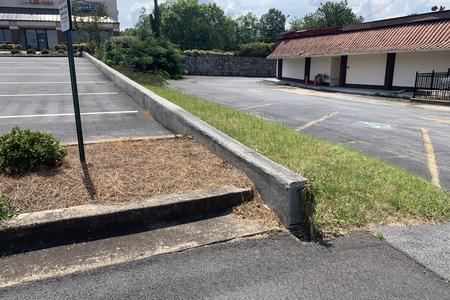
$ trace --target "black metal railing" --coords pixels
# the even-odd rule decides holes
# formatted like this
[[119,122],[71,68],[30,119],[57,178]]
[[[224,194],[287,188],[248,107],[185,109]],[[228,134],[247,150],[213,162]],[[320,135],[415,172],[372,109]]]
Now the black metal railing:
[[445,100],[450,100],[450,68],[447,72],[440,72],[422,73],[416,72],[416,77],[413,97],[416,98],[428,99]]

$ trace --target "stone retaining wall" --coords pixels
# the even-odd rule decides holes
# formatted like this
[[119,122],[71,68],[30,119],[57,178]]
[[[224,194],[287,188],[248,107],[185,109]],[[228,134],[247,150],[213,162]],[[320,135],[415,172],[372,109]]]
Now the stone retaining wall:
[[185,58],[184,61],[186,70],[188,75],[220,76],[230,76],[253,77],[276,77],[276,60],[270,60],[259,57],[245,57],[229,55],[211,54],[185,54]]

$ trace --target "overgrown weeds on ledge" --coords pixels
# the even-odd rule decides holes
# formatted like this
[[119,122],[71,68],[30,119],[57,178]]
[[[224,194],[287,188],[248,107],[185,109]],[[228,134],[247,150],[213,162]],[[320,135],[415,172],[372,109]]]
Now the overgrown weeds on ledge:
[[147,85],[147,87],[163,97],[182,107],[218,129],[260,153],[309,179],[311,192],[316,202],[314,221],[316,228],[324,234],[340,235],[352,230],[378,224],[409,224],[421,222],[450,222],[450,194],[437,188],[423,178],[411,174],[405,170],[352,150],[342,145],[329,143],[321,139],[298,132],[288,127],[194,97],[181,92],[163,87]]

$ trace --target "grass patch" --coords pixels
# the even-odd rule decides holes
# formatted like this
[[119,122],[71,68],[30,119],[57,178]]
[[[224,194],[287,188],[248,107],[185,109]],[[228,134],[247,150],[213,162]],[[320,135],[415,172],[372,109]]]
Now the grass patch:
[[5,196],[0,196],[0,221],[5,221],[11,219],[16,213],[14,209],[11,206],[10,202],[11,202],[9,198]]
[[411,174],[405,170],[388,164],[338,144],[333,144],[312,136],[300,133],[286,126],[268,121],[248,114],[224,107],[178,91],[158,86],[147,85],[148,88],[197,116],[233,138],[262,154],[309,179],[317,202],[315,221],[318,229],[327,234],[338,235],[357,228],[362,228],[375,224],[385,224],[400,223],[405,224],[421,222],[446,222],[450,220],[450,194],[437,188],[422,178]]

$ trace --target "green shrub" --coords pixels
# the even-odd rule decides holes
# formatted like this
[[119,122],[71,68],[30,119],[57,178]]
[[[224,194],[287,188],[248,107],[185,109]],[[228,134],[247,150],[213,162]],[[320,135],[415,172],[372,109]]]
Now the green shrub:
[[50,54],[50,51],[48,49],[45,49],[41,50],[41,52],[42,55],[46,55]]
[[23,47],[19,44],[3,43],[0,44],[0,49],[5,50],[10,50],[15,49],[19,50]]
[[55,47],[55,51],[62,50],[66,51],[67,50],[67,46],[66,45],[61,43],[62,44],[56,44]]
[[79,43],[77,44],[73,44],[74,53],[75,52],[91,52],[91,48],[92,48],[91,44],[87,43]]
[[240,50],[238,51],[238,55],[240,56],[253,57],[267,57],[274,49],[274,44],[272,43],[263,43],[257,42],[259,43],[254,43],[244,44],[240,45]]
[[26,53],[29,54],[36,54],[36,50],[34,49],[30,49],[32,48],[28,49],[27,49]]
[[14,55],[22,53],[21,52],[21,51],[17,49],[13,49],[9,52]]
[[39,171],[44,168],[57,166],[60,161],[67,155],[67,151],[59,146],[59,141],[47,133],[37,132],[33,132],[28,129],[22,129],[15,127],[8,133],[0,137],[0,169],[8,174],[19,174],[27,172]]
[[60,49],[56,51],[57,53],[61,54],[65,54],[66,53],[64,49]]
[[108,64],[116,67],[121,66],[129,68],[134,72],[139,72],[147,74],[166,76],[173,78],[178,78],[183,74],[184,68],[182,62],[181,51],[168,41],[164,39],[157,39],[153,36],[149,36],[143,39],[132,35],[123,35],[125,36],[114,37],[106,41],[97,49],[96,54],[99,58]]
[[5,196],[0,195],[0,221],[3,221],[11,219],[15,214],[15,212],[10,203],[11,202],[9,198]]

